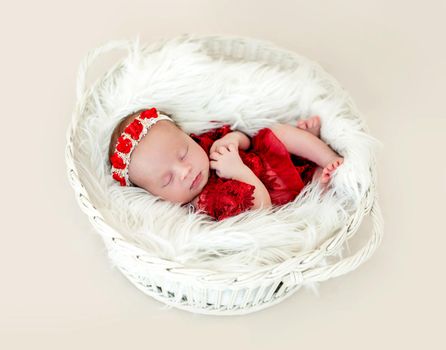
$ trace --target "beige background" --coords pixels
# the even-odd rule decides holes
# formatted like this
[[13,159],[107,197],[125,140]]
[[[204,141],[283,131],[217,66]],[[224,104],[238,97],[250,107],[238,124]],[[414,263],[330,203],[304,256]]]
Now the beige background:
[[[444,153],[446,149],[445,86],[445,23],[446,6],[444,1],[212,1],[87,1],[67,2],[45,1],[3,3],[0,24],[1,42],[2,172],[0,271],[0,349],[156,348],[224,349],[230,346],[246,349],[297,349],[301,348],[368,349],[396,347],[406,349],[445,349],[445,226],[446,167]],[[133,38],[139,33],[144,42],[185,33],[240,35],[266,39],[318,61],[351,93],[374,135],[384,143],[384,149],[378,153],[379,192],[385,223],[385,236],[376,254],[353,273],[322,283],[319,298],[303,290],[278,305],[260,312],[238,317],[202,316],[174,309],[167,311],[161,310],[164,305],[140,292],[109,264],[103,243],[79,208],[67,179],[64,156],[66,130],[75,99],[75,81],[78,64],[87,51],[111,39]],[[97,66],[97,74],[116,59],[111,56]],[[368,229],[365,224],[360,233],[367,235]]]

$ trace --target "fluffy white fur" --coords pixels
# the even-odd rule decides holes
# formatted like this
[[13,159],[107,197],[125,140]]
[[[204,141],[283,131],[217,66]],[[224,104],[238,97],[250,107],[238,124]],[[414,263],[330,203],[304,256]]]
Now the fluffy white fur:
[[[261,62],[236,62],[215,58],[190,37],[168,40],[159,48],[140,46],[139,39],[135,40],[120,69],[93,89],[87,110],[77,126],[76,141],[76,164],[80,177],[95,206],[103,215],[106,221],[130,241],[155,256],[179,262],[188,267],[210,268],[222,271],[251,271],[261,266],[281,262],[290,257],[313,249],[343,226],[350,212],[354,211],[371,182],[369,167],[378,141],[369,135],[348,94],[326,73],[316,64],[302,57],[297,69],[285,71]],[[139,188],[119,186],[110,176],[110,166],[107,159],[110,134],[119,120],[134,111],[152,105],[172,115],[179,126],[187,133],[200,133],[216,126],[209,122],[214,119],[230,125],[252,136],[259,129],[278,122],[296,125],[298,119],[318,114],[322,120],[321,138],[346,159],[332,178],[332,187],[324,196],[315,180],[292,202],[279,208],[254,210],[217,222],[202,214],[193,213],[192,209],[164,201]]]

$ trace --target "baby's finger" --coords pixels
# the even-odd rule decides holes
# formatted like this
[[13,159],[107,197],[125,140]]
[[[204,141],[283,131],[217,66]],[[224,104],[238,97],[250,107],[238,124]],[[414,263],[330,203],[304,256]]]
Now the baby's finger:
[[215,142],[214,142],[211,147],[210,149],[210,153],[215,152],[218,144]]
[[218,149],[218,151],[222,154],[228,151],[226,147],[222,146],[221,145]]
[[222,154],[220,154],[217,152],[212,152],[209,157],[210,157],[210,159],[218,160],[221,155]]
[[235,144],[232,144],[232,143],[228,145],[229,151],[235,151],[236,149]]
[[218,162],[216,161],[210,161],[210,168],[212,169],[216,169],[217,167]]

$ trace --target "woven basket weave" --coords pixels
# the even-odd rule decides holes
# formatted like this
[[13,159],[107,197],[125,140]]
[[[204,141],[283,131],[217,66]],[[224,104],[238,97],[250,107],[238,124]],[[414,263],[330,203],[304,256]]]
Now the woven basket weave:
[[[87,89],[85,84],[88,68],[99,55],[115,49],[126,49],[130,43],[126,41],[113,41],[88,53],[79,69],[77,83],[77,102],[67,134],[66,158],[69,179],[81,208],[88,216],[94,227],[104,240],[111,260],[119,269],[139,290],[170,306],[197,313],[223,315],[246,314],[269,307],[285,299],[295,293],[305,282],[319,282],[345,274],[355,269],[372,255],[382,239],[383,225],[375,188],[376,184],[376,174],[374,157],[370,168],[372,181],[356,211],[349,218],[344,227],[312,251],[296,256],[278,264],[260,268],[253,273],[222,273],[208,269],[191,269],[174,262],[150,256],[147,252],[129,242],[106,222],[91,200],[79,177],[75,166],[76,146],[73,142],[77,124],[83,117],[90,102],[89,97],[101,81],[108,78],[120,71],[121,65],[120,61],[100,79]],[[286,71],[296,67],[298,60],[302,61],[303,57],[292,52],[278,48],[270,43],[249,38],[213,36],[193,38],[201,44],[204,51],[212,57],[238,61],[253,61],[275,66]],[[355,235],[365,215],[370,215],[373,221],[372,235],[361,249],[351,256],[341,259],[332,257]],[[335,89],[342,89],[337,81],[312,61],[315,70]],[[333,262],[326,266],[318,266],[319,261],[329,256]],[[163,41],[151,45],[151,47],[162,47]]]

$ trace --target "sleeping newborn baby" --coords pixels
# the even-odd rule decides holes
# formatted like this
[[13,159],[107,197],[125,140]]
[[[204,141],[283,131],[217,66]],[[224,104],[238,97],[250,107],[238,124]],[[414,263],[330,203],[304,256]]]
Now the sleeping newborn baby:
[[281,205],[293,200],[316,173],[323,187],[327,185],[333,172],[344,160],[319,138],[320,130],[320,118],[316,116],[298,122],[297,127],[278,123],[260,130],[251,138],[239,131],[232,131],[228,124],[200,135],[184,133],[166,113],[151,108],[129,115],[121,120],[115,128],[110,138],[109,156],[113,178],[123,186],[137,186],[162,199],[181,204],[190,204],[196,209],[204,212],[218,220],[235,215],[249,209],[265,208],[274,205]]

